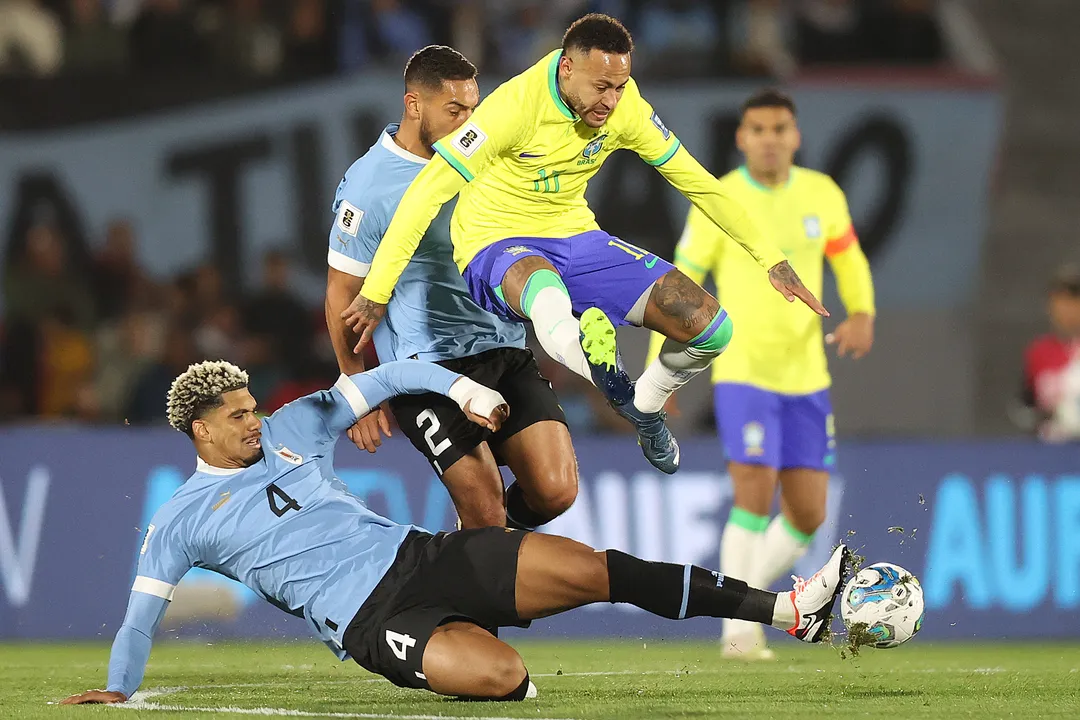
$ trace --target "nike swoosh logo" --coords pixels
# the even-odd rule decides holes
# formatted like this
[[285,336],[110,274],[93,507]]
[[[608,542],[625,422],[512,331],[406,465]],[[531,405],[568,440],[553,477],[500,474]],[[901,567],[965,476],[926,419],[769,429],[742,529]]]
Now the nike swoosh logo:
[[645,265],[648,269],[652,269],[656,264],[658,259],[655,256],[650,259],[645,261]]
[[521,153],[518,158],[534,159],[543,157],[543,154]]

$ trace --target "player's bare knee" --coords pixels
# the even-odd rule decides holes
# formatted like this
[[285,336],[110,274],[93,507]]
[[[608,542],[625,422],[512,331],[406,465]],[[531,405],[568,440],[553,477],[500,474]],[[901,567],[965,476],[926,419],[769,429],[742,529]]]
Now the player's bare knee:
[[719,301],[679,270],[673,269],[656,282],[646,310],[645,325],[658,331],[679,342],[688,342],[706,330],[720,311]]
[[505,646],[504,650],[492,654],[490,660],[481,671],[482,675],[480,682],[484,689],[483,696],[502,698],[514,692],[521,684],[527,672],[524,662],[520,655],[509,646]]
[[545,257],[530,255],[520,259],[509,267],[503,277],[501,286],[507,302],[515,313],[524,315],[520,303],[520,297],[530,276],[538,270],[548,270],[557,272],[553,265]]
[[796,530],[805,535],[813,535],[817,530],[825,521],[825,508],[819,506],[802,508],[791,511],[787,516],[787,520]]
[[545,480],[536,502],[537,506],[533,508],[536,512],[549,518],[554,519],[568,510],[576,500],[578,493],[578,478],[575,462],[564,462],[558,470],[549,474]]

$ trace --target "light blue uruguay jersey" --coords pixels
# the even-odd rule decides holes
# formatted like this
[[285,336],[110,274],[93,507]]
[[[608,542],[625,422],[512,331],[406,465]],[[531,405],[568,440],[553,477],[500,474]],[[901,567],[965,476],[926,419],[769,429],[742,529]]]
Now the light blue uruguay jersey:
[[239,581],[281,610],[305,619],[311,631],[344,660],[343,635],[353,617],[392,564],[401,543],[413,527],[400,525],[373,513],[334,476],[333,449],[340,434],[382,401],[402,393],[435,392],[445,394],[460,376],[436,365],[408,361],[384,364],[365,373],[341,377],[332,389],[308,395],[284,406],[261,423],[263,458],[245,469],[214,468],[199,459],[195,473],[154,515],[146,533],[124,623],[115,639],[109,669],[109,689],[131,695],[141,682],[152,638],[178,582],[191,567],[205,568]]
[[[507,322],[478,307],[454,262],[449,226],[454,204],[449,202],[431,225],[401,277],[388,304],[386,317],[374,332],[374,345],[381,361],[410,359],[434,361],[471,356],[496,347],[525,347],[525,330],[521,324]],[[399,126],[392,124],[385,129],[377,143],[348,169],[337,189],[333,206],[336,217],[329,236],[328,265],[355,277],[366,277],[377,249],[405,191],[427,161],[399,147],[392,138]]]

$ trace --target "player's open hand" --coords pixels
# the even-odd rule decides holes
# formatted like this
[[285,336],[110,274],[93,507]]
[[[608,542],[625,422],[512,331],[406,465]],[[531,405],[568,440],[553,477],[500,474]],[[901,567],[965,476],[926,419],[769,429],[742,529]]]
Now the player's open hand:
[[830,345],[836,344],[838,357],[846,357],[849,351],[855,360],[860,359],[870,351],[874,340],[874,317],[867,313],[856,313],[850,316],[825,338],[826,343]]
[[73,695],[61,701],[60,705],[91,704],[113,704],[126,702],[127,698],[123,693],[114,691],[92,690],[79,694]]
[[357,420],[355,424],[348,429],[347,436],[357,447],[370,453],[375,453],[382,443],[380,432],[388,438],[392,436],[388,415],[383,408],[379,407],[372,412]]
[[359,338],[359,340],[354,348],[354,353],[360,353],[365,346],[370,342],[373,332],[385,315],[387,308],[386,304],[378,303],[371,300],[358,293],[348,308],[341,313],[341,317]]
[[769,278],[774,288],[778,290],[791,303],[797,298],[804,303],[820,316],[828,317],[829,313],[822,304],[802,282],[787,260],[772,267],[769,271]]

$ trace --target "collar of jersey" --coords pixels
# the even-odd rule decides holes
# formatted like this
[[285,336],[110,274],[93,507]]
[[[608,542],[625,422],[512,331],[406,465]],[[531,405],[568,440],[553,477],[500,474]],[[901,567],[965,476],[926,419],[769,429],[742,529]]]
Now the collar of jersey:
[[796,169],[793,165],[789,172],[789,177],[786,183],[782,186],[776,188],[772,188],[759,182],[749,173],[748,169],[745,165],[741,165],[738,170],[748,184],[759,190],[766,192],[772,192],[778,189],[790,187],[793,181]]
[[220,476],[230,476],[242,472],[245,468],[222,468],[211,465],[205,462],[202,458],[197,456],[197,462],[196,471],[206,474]]
[[551,59],[549,63],[548,74],[548,83],[549,91],[554,102],[560,113],[570,120],[577,120],[576,116],[573,111],[569,108],[561,97],[558,89],[557,78],[559,61],[562,56],[562,51],[560,50],[552,53]]
[[[426,164],[428,160],[412,153],[399,146],[393,139],[393,135],[396,134],[399,125],[390,124],[384,131],[381,137],[381,143],[384,148],[399,157],[407,161],[419,164]],[[393,128],[393,134],[391,132]]]

